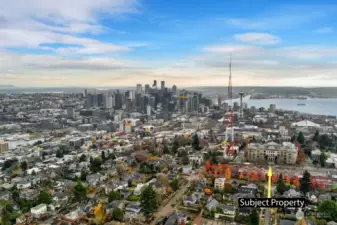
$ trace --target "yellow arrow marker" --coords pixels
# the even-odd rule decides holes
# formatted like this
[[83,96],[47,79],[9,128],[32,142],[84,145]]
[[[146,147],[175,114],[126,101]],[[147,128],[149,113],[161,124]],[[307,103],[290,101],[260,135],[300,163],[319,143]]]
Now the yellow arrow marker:
[[268,175],[268,198],[272,197],[271,196],[271,183],[272,173],[272,169],[273,168],[269,167],[267,177]]

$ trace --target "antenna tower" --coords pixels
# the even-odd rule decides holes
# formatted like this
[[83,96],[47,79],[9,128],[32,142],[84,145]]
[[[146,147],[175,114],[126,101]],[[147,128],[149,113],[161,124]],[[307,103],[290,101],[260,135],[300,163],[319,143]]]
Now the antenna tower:
[[[228,91],[229,111],[225,113],[225,120],[226,130],[225,137],[227,144],[225,147],[224,157],[230,156],[234,156],[234,131],[233,127],[234,119],[233,107],[232,100],[232,83],[231,64],[231,55],[230,53],[229,72],[229,78]],[[229,132],[230,134],[230,141],[229,138]]]

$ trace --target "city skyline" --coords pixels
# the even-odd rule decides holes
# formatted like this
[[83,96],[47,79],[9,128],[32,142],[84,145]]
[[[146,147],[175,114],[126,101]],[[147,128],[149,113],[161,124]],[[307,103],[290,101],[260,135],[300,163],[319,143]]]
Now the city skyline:
[[167,86],[176,85],[180,87],[215,86],[228,86],[228,72],[229,54],[232,53],[232,62],[233,86],[301,86],[305,87],[320,86],[337,86],[337,48],[333,45],[335,24],[332,19],[337,10],[337,6],[323,2],[310,1],[305,4],[293,4],[289,1],[279,1],[271,3],[264,0],[255,1],[253,5],[247,1],[224,2],[212,1],[173,1],[167,2],[149,0],[134,0],[60,1],[56,2],[50,1],[32,0],[24,5],[17,0],[6,2],[0,1],[5,6],[0,12],[0,34],[2,41],[0,45],[0,76],[2,85],[13,85],[21,87],[57,87],[76,86],[81,87],[134,86],[138,83],[143,85],[154,80],[165,80]]

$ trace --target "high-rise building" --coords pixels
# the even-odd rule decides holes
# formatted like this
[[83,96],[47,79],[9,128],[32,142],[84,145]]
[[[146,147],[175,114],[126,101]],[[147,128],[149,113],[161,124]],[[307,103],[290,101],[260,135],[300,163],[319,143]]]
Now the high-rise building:
[[152,87],[155,89],[157,89],[157,81],[155,80],[154,79]]
[[94,95],[90,93],[88,94],[87,95],[87,99],[86,104],[87,108],[93,107]]
[[88,95],[87,89],[85,89],[85,98],[87,98],[87,93]]
[[145,94],[149,94],[150,90],[150,85],[146,84],[145,87]]
[[117,92],[115,94],[115,108],[117,109],[121,109],[123,104],[123,100],[122,95],[119,91],[118,89]]
[[108,110],[109,109],[113,108],[113,98],[111,94],[109,94],[105,99],[105,106]]
[[147,105],[147,115],[150,116],[151,116],[151,106],[149,105]]
[[137,84],[136,89],[136,94],[138,94],[142,93],[142,85],[141,84]]
[[173,96],[176,96],[177,94],[177,89],[176,85],[173,85],[172,88],[172,92]]
[[0,142],[0,153],[3,153],[8,152],[9,146],[8,142]]
[[165,81],[161,81],[161,90],[164,91],[165,89]]
[[270,104],[269,110],[269,112],[274,113],[275,113],[276,109],[276,105],[274,104]]

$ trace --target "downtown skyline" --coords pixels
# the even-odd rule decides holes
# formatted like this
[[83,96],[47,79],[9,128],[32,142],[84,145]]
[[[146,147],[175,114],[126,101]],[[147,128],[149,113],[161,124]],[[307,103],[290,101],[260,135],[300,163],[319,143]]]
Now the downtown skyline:
[[0,0],[4,7],[0,11],[0,73],[1,85],[12,85],[24,87],[91,86],[95,87],[118,86],[133,86],[137,83],[144,84],[154,80],[165,80],[168,87],[174,84],[180,87],[207,86],[228,86],[228,74],[229,54],[232,53],[232,64],[233,86],[337,86],[337,48],[333,41],[336,37],[333,17],[337,10],[337,5],[330,4],[326,1],[308,1],[304,4],[293,4],[289,1],[275,1],[271,3],[264,0],[255,1],[254,4],[244,1],[227,2],[223,1],[180,1],[174,0],[169,2],[149,0],[137,1],[132,0],[62,1],[53,1],[31,0],[23,4],[17,0],[7,2]]

